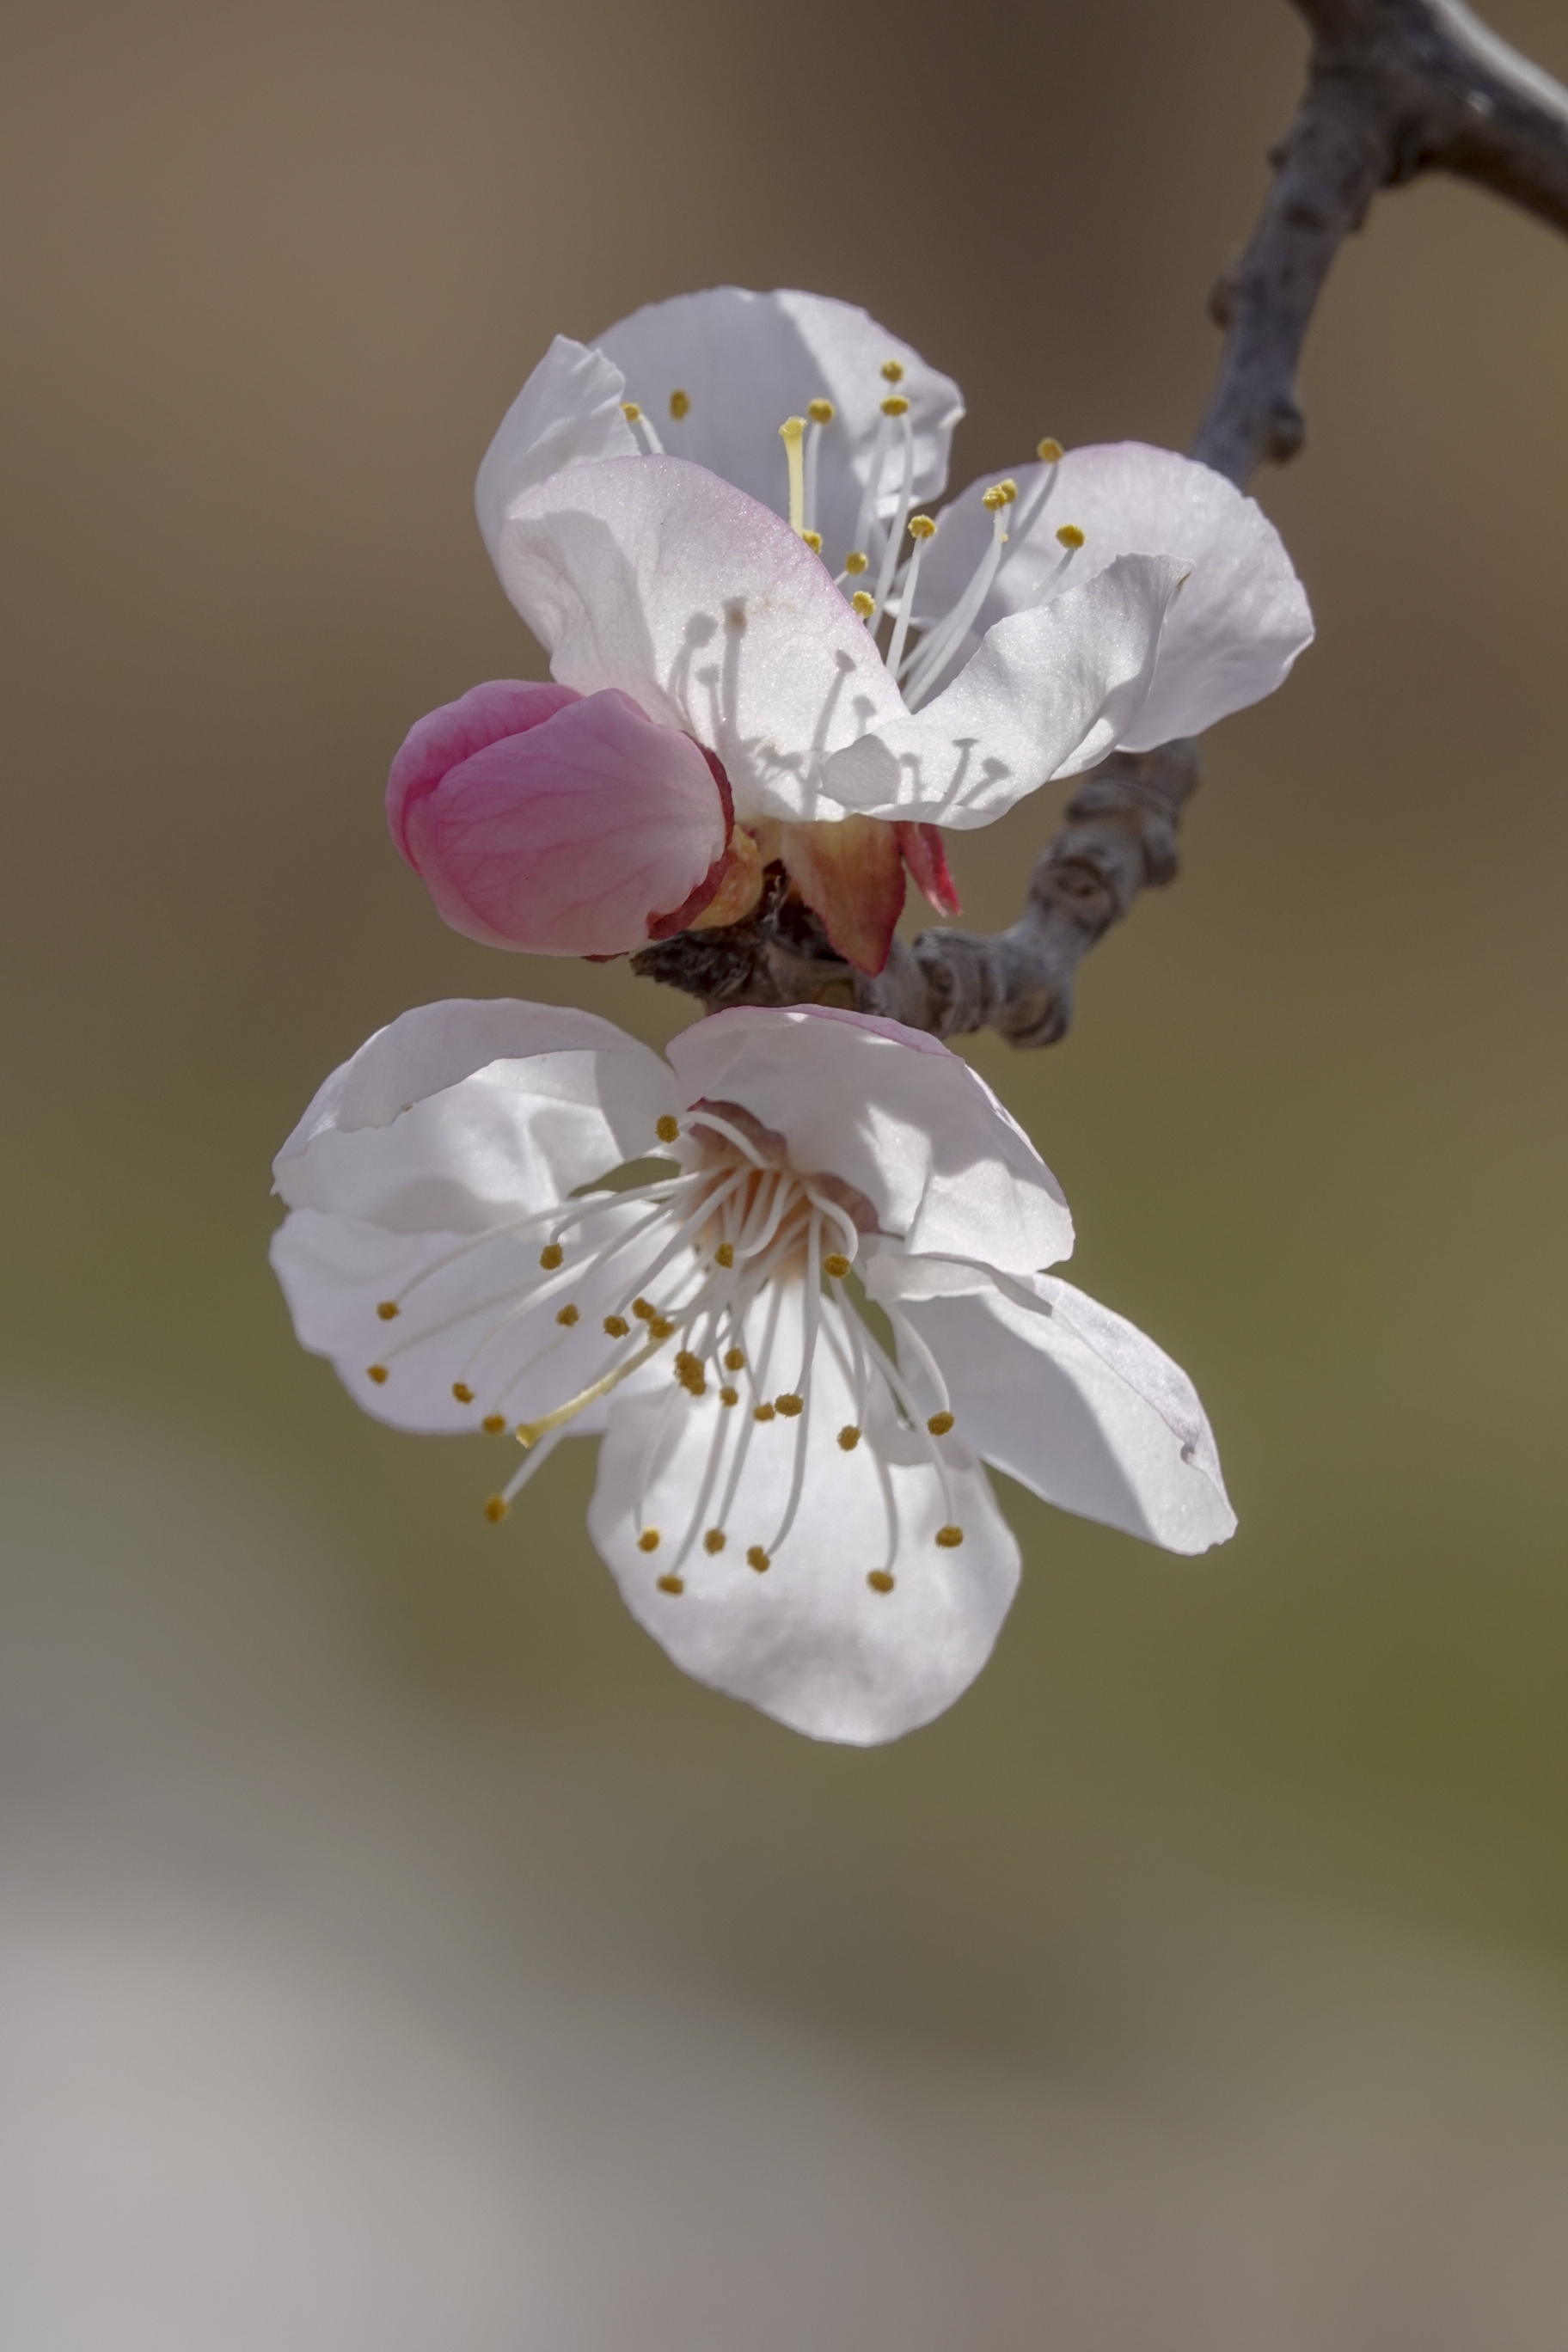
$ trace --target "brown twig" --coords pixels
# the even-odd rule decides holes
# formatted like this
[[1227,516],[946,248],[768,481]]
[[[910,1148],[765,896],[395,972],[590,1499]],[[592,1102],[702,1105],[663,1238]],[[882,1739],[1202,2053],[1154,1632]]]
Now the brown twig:
[[[1471,180],[1568,232],[1568,90],[1511,49],[1457,0],[1290,0],[1312,35],[1307,87],[1294,121],[1271,155],[1274,177],[1248,247],[1211,292],[1210,312],[1226,334],[1215,386],[1191,453],[1244,488],[1259,464],[1293,457],[1305,437],[1295,380],[1307,327],[1342,242],[1361,226],[1375,194],[1434,169]],[[1115,753],[1084,779],[1068,807],[1065,824],[1037,858],[1020,919],[994,938],[937,928],[895,948],[885,972],[871,980],[838,959],[816,919],[775,878],[753,917],[726,930],[689,933],[640,951],[633,968],[700,996],[710,1010],[739,1003],[849,1003],[944,1036],[990,1026],[1020,1046],[1055,1043],[1069,1025],[1077,966],[1095,941],[1127,912],[1140,890],[1174,878],[1180,812],[1200,778],[1197,744],[1184,740],[1141,755]]]

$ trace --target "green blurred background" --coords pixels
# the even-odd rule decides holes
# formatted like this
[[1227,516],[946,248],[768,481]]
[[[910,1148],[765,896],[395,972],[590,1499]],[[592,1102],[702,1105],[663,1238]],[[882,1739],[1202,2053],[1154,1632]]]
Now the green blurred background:
[[[582,1530],[592,1449],[568,1447],[506,1530],[483,1526],[483,1450],[380,1430],[295,1345],[266,1265],[268,1159],[324,1073],[404,1006],[461,992],[577,1001],[660,1042],[691,1009],[624,971],[503,959],[447,932],[386,842],[378,795],[405,729],[478,679],[542,668],[489,570],[469,506],[478,457],[553,331],[586,337],[650,298],[717,282],[801,285],[861,301],[964,386],[956,480],[1060,438],[1188,440],[1217,357],[1203,293],[1248,230],[1306,48],[1284,0],[1113,0],[743,11],[703,0],[168,6],[13,0],[5,90],[7,499],[3,1471],[0,2322],[17,2352],[709,2347],[1090,2352],[1560,2346],[1568,2295],[1568,1594],[1561,1544],[1564,460],[1568,247],[1487,197],[1436,182],[1385,199],[1334,271],[1305,367],[1308,451],[1259,487],[1310,589],[1321,636],[1283,693],[1214,735],[1181,877],[1090,959],[1070,1040],[1037,1057],[967,1045],[1058,1170],[1079,1219],[1075,1278],[1152,1331],[1195,1376],[1217,1430],[1243,1529],[1225,1552],[1178,1562],[1009,1495],[1029,1565],[994,1663],[951,1717],[888,1752],[818,1749],[681,1679],[625,1615]],[[970,919],[1005,923],[1051,794],[956,848]],[[1552,0],[1494,0],[1498,29],[1568,77],[1568,29]]]

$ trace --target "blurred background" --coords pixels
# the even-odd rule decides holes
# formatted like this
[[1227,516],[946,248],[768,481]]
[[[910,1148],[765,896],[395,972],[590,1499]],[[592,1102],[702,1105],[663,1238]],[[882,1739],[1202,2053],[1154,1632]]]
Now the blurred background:
[[[542,670],[490,573],[470,513],[471,476],[496,421],[555,331],[587,337],[647,299],[717,282],[800,285],[861,301],[965,387],[955,479],[1016,460],[1039,438],[1188,440],[1218,354],[1203,295],[1248,231],[1306,52],[1284,0],[1058,0],[744,11],[712,0],[127,5],[11,0],[4,80],[7,462],[0,1675],[0,2338],[11,2352],[1131,2352],[1560,2347],[1568,2293],[1568,1590],[1562,1549],[1563,576],[1568,247],[1487,197],[1437,182],[1384,199],[1335,271],[1309,348],[1306,454],[1259,487],[1310,588],[1321,636],[1282,694],[1214,735],[1181,877],[1089,960],[1070,1040],[1033,1058],[968,1044],[1064,1181],[1082,1236],[1074,1276],[1157,1336],[1195,1376],[1217,1428],[1243,1531],[1224,1552],[1180,1562],[1009,1495],[1029,1565],[993,1666],[949,1717],[887,1752],[817,1748],[680,1678],[626,1616],[582,1528],[593,1450],[567,1447],[504,1531],[483,1525],[483,1444],[402,1439],[365,1421],[294,1340],[267,1266],[269,1157],[325,1072],[404,1006],[462,992],[575,1000],[661,1042],[693,1009],[624,971],[501,958],[447,932],[385,839],[379,793],[405,728],[479,679]],[[971,919],[1000,925],[1055,812],[1047,794],[956,850]],[[1492,0],[1498,29],[1568,77],[1568,28],[1554,0]]]

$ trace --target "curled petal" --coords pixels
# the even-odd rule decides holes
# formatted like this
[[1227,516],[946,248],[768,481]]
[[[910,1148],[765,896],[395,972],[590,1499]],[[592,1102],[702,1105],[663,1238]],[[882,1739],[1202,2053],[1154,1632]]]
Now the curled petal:
[[[848,551],[882,424],[881,402],[895,388],[883,368],[897,367],[896,394],[908,401],[912,433],[914,499],[933,499],[946,486],[951,434],[964,412],[958,387],[855,305],[793,289],[763,293],[726,286],[647,306],[601,335],[598,346],[624,375],[628,394],[649,413],[668,453],[700,464],[780,514],[787,513],[786,471],[776,428],[792,414],[806,416],[812,401],[829,400],[835,412],[817,446],[816,523],[836,570]],[[900,471],[889,454],[877,511],[889,516],[897,501]]]
[[618,369],[601,352],[558,335],[509,409],[480,465],[475,492],[477,519],[492,561],[499,562],[500,532],[515,499],[554,473],[575,464],[636,454],[639,446],[623,412],[624,381]]
[[[685,1672],[814,1738],[862,1746],[892,1739],[942,1714],[974,1678],[989,1654],[1019,1580],[1018,1550],[983,1473],[960,1445],[948,1448],[945,1477],[913,1437],[890,1419],[864,1427],[861,1443],[846,1452],[837,1434],[862,1413],[840,1308],[826,1301],[805,1413],[759,1425],[745,1408],[727,1412],[712,1392],[695,1400],[677,1387],[616,1404],[589,1513],[590,1532],[633,1614]],[[801,1360],[804,1284],[784,1290],[766,1361],[783,1388]],[[744,1332],[747,1354],[756,1363],[766,1342],[768,1306],[760,1300]],[[797,1469],[801,1475],[799,1510],[780,1541]],[[961,1546],[939,1544],[939,1529],[961,1527]],[[733,1502],[721,1528],[713,1525],[732,1482]],[[651,1528],[659,1538],[652,1551],[638,1541]],[[703,1540],[711,1528],[724,1539],[717,1549]]]
[[868,635],[817,558],[776,514],[701,467],[672,457],[647,457],[573,467],[518,500],[501,533],[500,571],[510,597],[550,654],[554,677],[585,694],[619,688],[654,721],[686,731],[721,761],[733,793],[737,818],[812,819],[817,814],[823,761],[872,721],[900,715],[904,702]]
[[898,832],[893,827],[858,815],[838,822],[785,826],[783,830],[783,859],[805,902],[821,918],[834,948],[858,968],[873,975],[884,970],[905,896],[903,853]]
[[1182,1553],[1196,1553],[1227,1538],[1236,1529],[1210,1426],[1192,1383],[1169,1357],[1135,1327],[1062,1280],[1044,1275],[996,1276],[985,1267],[879,1255],[867,1269],[868,1293],[904,1315],[941,1363],[960,1433],[974,1450],[1047,1501]]
[[[691,919],[711,897],[722,869],[730,829],[727,786],[701,749],[679,730],[652,724],[626,695],[611,690],[583,698],[560,686],[533,688],[483,688],[419,723],[395,762],[388,791],[388,814],[399,845],[452,927],[483,943],[539,953],[602,956],[626,951]],[[499,728],[510,717],[522,722],[447,762],[487,723]],[[525,694],[539,698],[538,713],[518,708]]]
[[963,830],[988,824],[1047,780],[1091,767],[1132,730],[1148,694],[1166,614],[1182,583],[1184,567],[1172,557],[1122,556],[1083,585],[994,625],[950,686],[914,715],[870,721],[864,736],[833,753],[824,766],[823,786],[834,798],[870,816],[931,822]]
[[650,1149],[659,1117],[679,1108],[668,1069],[657,1055],[605,1021],[583,1011],[512,1002],[453,1000],[413,1010],[377,1033],[326,1081],[273,1163],[276,1189],[288,1204],[375,1222],[398,1234],[481,1232],[521,1212],[554,1202]]
[[[1070,450],[1055,467],[1022,466],[1005,554],[975,625],[977,632],[1077,587],[1124,554],[1171,555],[1191,574],[1165,618],[1148,699],[1119,740],[1131,751],[1205,730],[1222,717],[1262,698],[1279,686],[1314,633],[1306,596],[1278,533],[1255,501],[1210,467],[1170,451],[1136,442]],[[977,482],[949,505],[924,558],[920,577],[921,617],[928,620],[955,603],[992,535]],[[1067,560],[1056,533],[1065,524],[1083,533],[1083,544]]]
[[882,1234],[900,1241],[909,1251],[973,1255],[1007,1269],[1029,1269],[1066,1257],[1072,1247],[1072,1222],[1057,1181],[1024,1132],[971,1066],[935,1040],[888,1019],[819,1007],[742,1007],[721,1012],[677,1034],[667,1051],[686,1099],[739,1102],[766,1127],[784,1136],[795,1168],[835,1172],[872,1202]]

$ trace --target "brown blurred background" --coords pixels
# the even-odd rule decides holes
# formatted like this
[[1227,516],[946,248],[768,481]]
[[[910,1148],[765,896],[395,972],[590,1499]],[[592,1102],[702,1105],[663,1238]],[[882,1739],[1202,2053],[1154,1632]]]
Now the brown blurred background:
[[[325,1071],[403,1006],[451,993],[564,997],[662,1040],[691,1009],[625,972],[500,958],[446,932],[384,837],[380,786],[406,726],[479,678],[541,667],[490,574],[470,513],[472,472],[501,410],[557,329],[585,338],[646,299],[709,283],[797,284],[862,301],[965,387],[956,480],[1059,437],[1187,440],[1217,355],[1203,293],[1248,229],[1305,52],[1284,0],[1079,0],[745,11],[703,0],[177,6],[12,0],[4,83],[7,511],[4,1198],[0,2339],[17,2352],[1295,2352],[1559,2347],[1568,2299],[1568,1592],[1562,1547],[1563,646],[1568,247],[1486,197],[1436,183],[1386,199],[1335,272],[1309,351],[1307,453],[1261,487],[1313,594],[1321,636],[1284,693],[1215,734],[1180,879],[1090,960],[1070,1041],[1032,1059],[972,1047],[1062,1177],[1079,1222],[1079,1279],[1161,1338],[1200,1381],[1243,1520],[1227,1551],[1180,1563],[1011,1496],[1030,1565],[994,1666],[949,1718],[886,1753],[817,1749],[680,1679],[625,1616],[582,1531],[591,1449],[566,1448],[526,1525],[486,1528],[482,1453],[377,1429],[295,1345],[266,1265],[268,1158]],[[1006,921],[1049,795],[957,849],[971,918]],[[1568,28],[1553,0],[1493,0],[1498,28],[1568,77]]]

